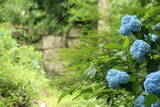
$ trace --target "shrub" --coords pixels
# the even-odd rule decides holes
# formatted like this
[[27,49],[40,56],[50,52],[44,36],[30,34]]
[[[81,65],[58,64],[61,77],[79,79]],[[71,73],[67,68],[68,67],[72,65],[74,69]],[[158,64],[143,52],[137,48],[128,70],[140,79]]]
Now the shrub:
[[0,51],[1,49],[0,58],[0,98],[1,96],[0,104],[2,105],[9,106],[13,107],[12,106],[16,105],[20,107],[27,107],[32,104],[32,100],[37,98],[41,87],[44,87],[47,80],[44,76],[44,73],[40,65],[41,59],[41,55],[42,54],[37,51],[31,46],[19,46],[16,42],[12,37],[12,32],[10,32],[14,29],[7,28],[9,27],[4,24],[0,26],[0,36],[1,34],[0,43]]

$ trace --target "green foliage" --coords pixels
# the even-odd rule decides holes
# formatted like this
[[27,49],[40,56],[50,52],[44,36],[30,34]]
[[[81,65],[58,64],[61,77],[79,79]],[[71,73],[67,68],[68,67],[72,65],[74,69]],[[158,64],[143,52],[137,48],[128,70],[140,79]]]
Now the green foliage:
[[157,95],[151,94],[147,96],[145,100],[146,107],[151,107],[151,104],[153,104],[157,101],[158,97]]
[[[85,0],[87,1],[79,0],[74,1],[76,0],[69,0],[70,3],[72,3],[73,7],[69,9],[69,13],[72,15],[74,15],[68,20],[73,21],[82,21],[80,22],[90,21],[94,22],[95,20],[95,23],[98,19],[97,12],[97,7],[96,2],[98,1],[94,0]],[[92,15],[89,14],[92,13]]]
[[[110,0],[109,9],[106,13],[105,19],[107,23],[106,29],[101,34],[97,32],[98,14],[97,4],[99,0],[1,0],[0,3],[0,14],[1,12],[0,23],[7,22],[10,24],[4,24],[0,25],[0,102],[0,106],[12,106],[18,105],[23,107],[30,106],[32,100],[36,99],[39,87],[44,87],[46,80],[42,69],[40,65],[41,59],[41,54],[32,47],[30,46],[20,46],[18,42],[37,43],[42,37],[50,34],[68,36],[67,34],[72,26],[77,26],[80,30],[79,39],[80,43],[77,43],[76,48],[64,49],[59,51],[61,60],[66,65],[66,71],[70,71],[62,78],[57,79],[58,84],[52,83],[51,85],[57,85],[62,90],[68,90],[59,96],[59,102],[69,94],[74,94],[73,100],[75,100],[82,96],[85,100],[98,99],[102,101],[101,105],[115,107],[132,107],[136,96],[137,96],[144,91],[143,86],[143,82],[147,74],[156,70],[158,65],[160,65],[160,59],[159,50],[160,52],[159,41],[153,43],[150,41],[146,41],[151,45],[154,52],[148,55],[147,60],[141,63],[134,60],[129,53],[129,48],[135,39],[143,39],[143,35],[151,33],[159,34],[159,31],[155,31],[151,28],[160,21],[159,14],[160,4],[159,0]],[[142,20],[142,28],[140,32],[129,38],[120,36],[118,31],[120,24],[120,19],[125,14],[135,15]],[[124,87],[119,90],[113,90],[108,87],[108,84],[105,79],[107,71],[112,68],[119,69],[127,72],[131,77],[131,81],[126,85],[120,87]],[[158,99],[158,96],[152,95],[147,95],[146,104],[148,107]],[[18,43],[16,41],[13,37],[17,39]],[[10,28],[11,26],[14,30]]]
[[19,46],[16,42],[12,37],[12,33],[13,29],[10,29],[7,24],[1,24],[0,27],[0,37],[1,35],[0,42],[0,51],[1,49],[0,58],[0,65],[1,63],[0,70],[0,95],[1,99],[0,101],[1,107],[5,107],[3,105],[7,106],[8,107],[12,107],[16,105],[20,107],[27,107],[32,104],[32,100],[36,99],[38,97],[41,87],[45,87],[45,83],[47,82],[47,79],[45,79],[43,71],[40,65],[41,58],[41,54],[32,47],[30,46]]
[[[95,26],[98,18],[97,11],[96,0],[89,0],[85,1],[81,0],[60,0],[62,1],[55,0],[57,1],[49,0],[6,0],[2,2],[0,2],[0,11],[1,15],[0,22],[10,22],[12,26],[16,28],[18,33],[20,34],[16,35],[17,40],[24,41],[28,43],[35,43],[39,41],[43,36],[49,35],[51,34],[64,36],[65,32],[66,34],[70,28],[74,25],[80,27],[84,27],[84,29],[90,29],[94,26]],[[95,14],[93,15],[89,15],[90,13]],[[87,24],[87,27],[82,25]]]
[[[68,69],[66,70],[71,70],[76,72],[70,73],[67,74],[69,75],[64,78],[65,82],[61,80],[60,84],[65,83],[69,90],[75,89],[71,94],[76,93],[77,97],[81,96],[87,99],[94,98],[101,99],[105,99],[103,104],[107,106],[120,107],[120,106],[125,107],[132,107],[135,99],[140,93],[144,92],[143,83],[145,78],[149,73],[157,70],[158,65],[160,65],[159,60],[159,53],[153,53],[149,54],[147,60],[140,62],[135,61],[129,54],[129,49],[134,40],[139,39],[144,39],[144,34],[154,33],[159,34],[159,32],[152,29],[153,26],[159,22],[159,1],[155,0],[156,1],[149,1],[145,2],[144,0],[129,0],[131,1],[125,0],[121,1],[113,0],[110,4],[110,8],[107,14],[106,20],[108,25],[106,31],[102,35],[96,32],[96,28],[93,27],[91,30],[86,31],[81,35],[80,42],[75,49],[61,49],[60,54],[62,60],[66,65]],[[124,37],[119,34],[120,19],[124,14],[137,15],[137,17],[141,19],[143,27],[140,32],[129,37]],[[112,68],[119,69],[126,72],[130,75],[131,81],[126,85],[122,86],[123,88],[119,90],[113,90],[109,88],[105,78],[107,71]],[[148,95],[146,101],[148,107],[155,102],[159,98],[156,96]],[[95,14],[87,16],[80,14],[80,11],[70,10],[76,15],[75,17],[81,16],[85,19],[95,17],[96,20]],[[150,42],[149,42],[153,50],[159,51],[159,40],[155,44]],[[88,71],[88,69],[96,71],[94,78],[90,78]],[[66,93],[70,94],[68,91],[64,93],[66,94],[62,94],[63,97],[67,95]],[[78,4],[79,1],[73,1]],[[94,23],[95,20],[90,20]],[[85,29],[81,29],[82,32]],[[68,84],[66,83],[68,79]],[[62,98],[60,96],[60,101]],[[93,51],[89,50],[93,49]]]

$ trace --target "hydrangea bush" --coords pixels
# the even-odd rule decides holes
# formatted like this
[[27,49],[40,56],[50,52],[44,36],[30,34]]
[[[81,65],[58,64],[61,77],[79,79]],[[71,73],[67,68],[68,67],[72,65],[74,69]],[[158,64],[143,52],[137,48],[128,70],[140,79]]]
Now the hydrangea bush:
[[[79,85],[77,85],[73,89],[81,90],[79,95],[85,94],[84,96],[89,98],[93,96],[99,99],[105,99],[106,107],[134,107],[132,106],[139,107],[149,107],[153,106],[153,107],[157,105],[159,100],[159,84],[158,74],[154,75],[158,70],[160,65],[160,44],[159,40],[160,29],[159,25],[159,21],[156,13],[157,13],[160,8],[158,7],[154,8],[150,10],[150,8],[143,13],[140,12],[145,8],[139,8],[138,13],[133,10],[132,12],[125,12],[131,14],[124,15],[124,11],[118,17],[117,13],[114,18],[114,11],[111,15],[111,19],[108,19],[108,23],[109,28],[107,29],[105,34],[107,35],[105,39],[101,38],[101,34],[96,33],[94,37],[98,37],[97,39],[93,38],[92,47],[87,43],[82,45],[73,51],[68,52],[65,60],[70,58],[71,59],[69,64],[75,66],[70,66],[75,70],[83,73],[78,76],[78,84],[80,79],[80,81],[85,84],[78,89]],[[85,71],[94,71],[94,76],[89,72],[92,78],[83,75]],[[94,65],[90,66],[93,61]],[[136,0],[137,2],[142,1],[140,0]],[[148,5],[149,8],[152,5]],[[137,8],[137,4],[135,7]],[[100,41],[96,41],[100,39]],[[100,44],[104,44],[100,46]],[[156,12],[153,14],[151,13]],[[122,20],[115,20],[120,19]],[[86,48],[83,47],[86,46]]]
[[[141,86],[142,87],[140,92],[147,92],[147,95],[139,95],[135,101],[134,104],[135,107],[149,107],[149,106],[153,107],[157,107],[159,106],[159,102],[156,102],[156,101],[158,97],[156,96],[160,95],[160,71],[154,72],[156,71],[150,71],[150,68],[153,67],[159,67],[156,65],[152,66],[155,60],[157,59],[152,56],[156,56],[158,54],[157,51],[158,50],[156,47],[158,39],[158,35],[152,33],[146,34],[149,32],[144,32],[141,27],[143,22],[142,22],[134,15],[124,15],[126,16],[122,17],[121,24],[121,26],[119,30],[121,35],[125,36],[128,35],[135,35],[135,38],[130,40],[134,42],[129,46],[129,42],[127,46],[129,49],[126,51],[130,51],[130,57],[134,62],[135,60],[135,67],[139,67],[140,62],[141,63],[145,63],[146,65],[146,69],[148,66],[148,71],[144,74],[148,76],[144,77],[145,81],[143,80],[140,81],[145,85],[143,86],[137,83],[137,85]],[[128,87],[120,87],[120,84],[124,84],[131,85],[131,83],[127,84],[128,83],[130,79],[128,74],[126,73],[128,72],[122,72],[114,69],[110,69],[107,73],[106,78],[109,88],[116,89],[124,88],[127,90]],[[135,79],[136,77],[138,81],[139,74],[138,76],[138,70],[136,70],[135,73],[131,73],[131,71],[127,71],[130,72],[130,75],[136,74],[134,77]],[[150,96],[155,97],[149,104],[148,101],[149,103],[148,99],[151,97]],[[134,80],[132,79],[131,80],[134,84]],[[129,68],[132,65],[128,65]],[[143,36],[141,37],[138,36]],[[143,89],[144,86],[144,91]]]

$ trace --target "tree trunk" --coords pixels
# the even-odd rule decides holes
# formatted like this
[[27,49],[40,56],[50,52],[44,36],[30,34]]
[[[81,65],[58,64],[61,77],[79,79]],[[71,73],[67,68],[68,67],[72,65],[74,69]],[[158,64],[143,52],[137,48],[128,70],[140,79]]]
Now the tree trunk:
[[107,25],[106,20],[107,19],[105,19],[107,15],[107,11],[109,6],[108,7],[109,3],[109,0],[98,0],[98,16],[99,14],[98,18],[99,17],[98,24],[97,28],[98,26],[97,30],[98,28],[98,33],[102,33],[105,29]]

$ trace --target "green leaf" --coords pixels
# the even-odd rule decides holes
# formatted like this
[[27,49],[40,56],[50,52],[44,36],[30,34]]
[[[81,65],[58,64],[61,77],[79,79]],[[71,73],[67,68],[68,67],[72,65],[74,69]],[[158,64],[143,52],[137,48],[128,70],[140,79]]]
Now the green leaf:
[[159,13],[160,7],[160,6],[154,6],[156,7],[152,7],[150,10],[149,8],[147,12],[146,13],[148,14],[145,14],[144,19],[148,19],[150,17],[154,15],[157,15],[158,11]]
[[149,94],[145,99],[145,101],[146,107],[151,107],[151,104],[155,103],[157,101],[158,97],[158,96],[153,94]]
[[79,92],[81,93],[72,99],[74,100],[84,94],[93,92],[93,90],[90,86],[90,88],[85,89]]
[[69,94],[72,94],[75,89],[74,87],[73,89],[71,89],[67,91],[66,91],[60,95],[58,99],[58,103],[66,96]]
[[111,43],[111,44],[104,45],[106,46],[103,48],[112,49],[122,49],[122,46],[119,44],[115,43]]
[[129,40],[126,36],[124,39],[123,48],[127,48],[129,45]]

